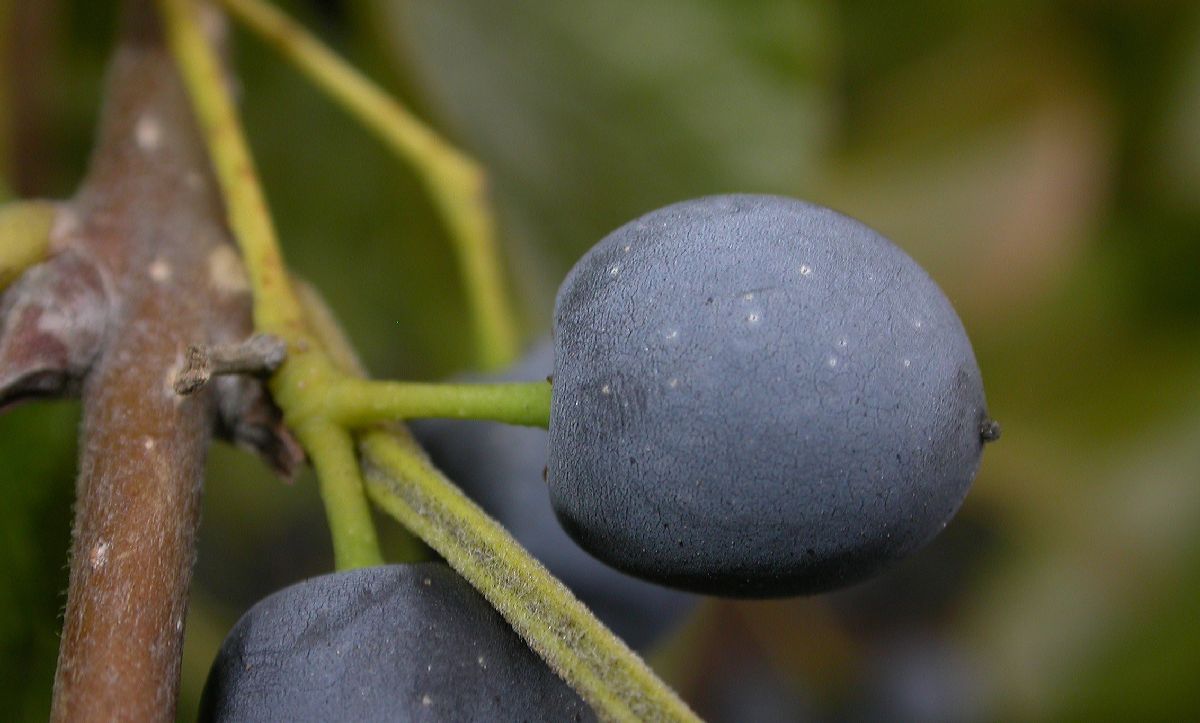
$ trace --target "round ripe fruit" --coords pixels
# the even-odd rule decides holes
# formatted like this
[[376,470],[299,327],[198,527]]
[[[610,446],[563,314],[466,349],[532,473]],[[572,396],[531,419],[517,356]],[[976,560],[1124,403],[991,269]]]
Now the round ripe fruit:
[[229,633],[211,669],[201,703],[200,721],[432,720],[520,720],[575,721],[595,719],[587,705],[542,662],[470,585],[441,562],[356,569],[310,579],[268,596],[248,611]]
[[563,526],[584,548],[621,570],[690,590],[737,596],[775,596],[823,591],[859,580],[920,547],[945,526],[963,500],[980,460],[982,443],[998,431],[987,415],[979,369],[960,321],[935,283],[903,252],[864,224],[825,208],[782,197],[737,195],[700,198],[659,209],[616,230],[582,257],[562,284],[555,304],[555,368],[550,430],[549,484],[553,505]]
[[[515,539],[539,560],[614,632],[633,648],[646,650],[678,624],[695,607],[695,596],[626,575],[599,561],[579,547],[558,524],[546,490],[543,474],[548,456],[548,437],[544,429],[508,425],[489,421],[429,419],[413,421],[409,427],[433,460],[463,491],[508,529]],[[544,380],[553,369],[553,346],[548,337],[500,379],[506,381]]]

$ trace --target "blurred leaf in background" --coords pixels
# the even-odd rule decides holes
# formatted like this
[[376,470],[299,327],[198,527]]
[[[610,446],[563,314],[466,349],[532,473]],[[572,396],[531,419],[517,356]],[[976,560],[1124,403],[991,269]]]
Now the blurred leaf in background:
[[66,553],[70,537],[69,511],[73,496],[74,458],[77,411],[73,404],[55,403],[14,409],[0,418],[0,573],[0,699],[5,702],[5,717],[14,720],[45,720],[49,713],[49,687],[53,677],[67,580]]
[[630,0],[559,3],[552,0],[440,3],[377,1],[365,3],[385,46],[442,118],[491,171],[503,209],[507,241],[524,299],[544,327],[559,279],[584,250],[615,227],[658,206],[695,196],[736,191],[793,194],[812,178],[834,123],[831,87],[835,43],[828,3],[763,0],[744,2],[673,0],[649,3]]

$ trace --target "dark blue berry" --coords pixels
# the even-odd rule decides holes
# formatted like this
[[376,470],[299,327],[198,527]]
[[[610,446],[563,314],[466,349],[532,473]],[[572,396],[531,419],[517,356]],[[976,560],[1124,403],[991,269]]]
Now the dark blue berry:
[[822,591],[859,580],[920,548],[946,525],[961,503],[979,464],[982,444],[999,433],[987,415],[979,369],[962,325],[943,293],[916,263],[873,229],[834,211],[788,198],[734,194],[691,200],[655,211],[612,232],[578,262],[559,289],[555,311],[555,365],[550,437],[549,485],[553,505],[564,527],[586,549],[617,568],[648,579],[702,592],[742,596],[772,596]]
[[466,581],[439,562],[358,569],[309,579],[266,597],[247,612],[229,633],[214,663],[201,701],[201,721],[342,721],[477,720],[577,721],[595,719],[588,706],[531,651],[506,623]]

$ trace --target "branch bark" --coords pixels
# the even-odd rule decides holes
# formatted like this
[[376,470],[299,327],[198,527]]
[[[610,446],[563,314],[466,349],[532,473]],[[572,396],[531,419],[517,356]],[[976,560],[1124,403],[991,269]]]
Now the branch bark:
[[[173,391],[173,369],[180,365],[187,345],[228,334],[230,298],[216,299],[203,270],[226,241],[216,201],[179,84],[148,9],[130,4],[121,46],[112,67],[98,148],[89,176],[75,201],[79,224],[69,243],[88,249],[100,268],[110,297],[107,344],[85,381],[83,430],[69,590],[53,703],[53,720],[166,720],[174,717],[184,621],[193,558],[205,453],[217,413],[211,392],[182,398]],[[247,330],[247,300],[242,298],[243,331]]]
[[259,451],[279,470],[289,474],[300,461],[299,449],[286,434],[260,380],[227,376],[187,397],[177,394],[172,384],[190,345],[234,344],[251,334],[251,299],[240,259],[230,239],[201,138],[150,0],[125,0],[119,44],[109,72],[99,134],[89,172],[74,200],[60,206],[52,235],[50,260],[26,271],[4,294],[0,306],[0,406],[30,397],[80,393],[83,400],[82,436],[68,594],[52,710],[52,720],[173,720],[175,712],[180,660],[206,449],[215,430]]

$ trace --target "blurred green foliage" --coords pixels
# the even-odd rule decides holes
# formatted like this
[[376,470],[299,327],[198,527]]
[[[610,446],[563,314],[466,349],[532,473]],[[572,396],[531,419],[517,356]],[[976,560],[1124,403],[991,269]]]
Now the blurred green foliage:
[[[928,268],[959,309],[975,344],[994,415],[1005,424],[1005,439],[991,448],[961,518],[925,552],[880,580],[832,597],[773,603],[712,603],[654,661],[703,713],[717,717],[984,719],[1189,719],[1200,713],[1200,615],[1200,228],[1200,5],[1174,0],[1053,1],[667,0],[660,2],[515,0],[291,2],[284,5],[486,164],[499,202],[506,254],[530,338],[546,330],[556,284],[576,256],[607,231],[654,206],[706,193],[751,191],[803,196],[834,206],[879,228]],[[442,230],[412,174],[254,39],[237,34],[235,57],[248,129],[291,264],[325,292],[376,375],[432,379],[462,369],[469,352],[463,305]],[[42,720],[48,707],[68,549],[76,410],[70,403],[23,407],[0,417],[0,694],[12,719]],[[310,478],[285,487],[241,452],[219,447],[211,460],[185,663],[181,718],[190,719],[215,647],[241,611],[270,590],[330,567],[329,541]],[[114,18],[109,3],[0,1],[7,45],[0,122],[4,187],[25,195],[68,196],[84,170]]]

